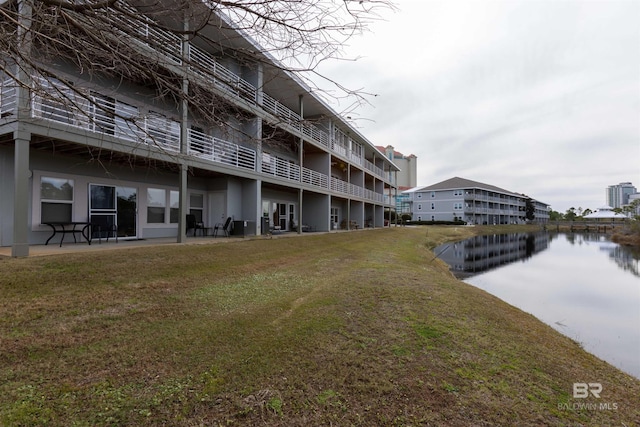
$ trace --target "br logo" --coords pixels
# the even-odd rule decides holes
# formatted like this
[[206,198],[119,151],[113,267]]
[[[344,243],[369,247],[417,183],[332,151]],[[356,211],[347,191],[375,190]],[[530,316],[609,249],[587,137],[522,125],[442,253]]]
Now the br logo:
[[596,398],[600,398],[600,394],[603,388],[600,383],[573,383],[573,398],[588,398],[590,393],[592,395]]

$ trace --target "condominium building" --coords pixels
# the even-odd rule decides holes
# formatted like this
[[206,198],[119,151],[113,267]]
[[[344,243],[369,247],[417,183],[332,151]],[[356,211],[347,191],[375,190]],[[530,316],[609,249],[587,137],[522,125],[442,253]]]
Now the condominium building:
[[462,221],[472,224],[517,224],[526,223],[527,204],[529,203],[534,215],[533,223],[546,223],[549,219],[549,205],[521,194],[515,193],[495,186],[457,177],[449,179],[426,187],[417,187],[406,191],[410,198],[411,202],[412,219],[416,221]]
[[608,186],[606,190],[606,204],[613,208],[621,208],[624,206],[629,204],[629,196],[638,192],[635,186],[633,186],[631,182],[624,182],[619,184],[615,185]]
[[[259,48],[256,42],[222,19],[209,18],[208,23],[188,37],[171,28],[194,28],[193,19],[213,13],[204,3],[194,2],[189,18],[156,16],[145,2],[132,2],[127,7],[104,9],[110,21],[92,48],[125,51],[149,68],[148,74],[118,72],[119,60],[104,65],[105,73],[84,70],[68,59],[46,59],[35,69],[2,57],[6,65],[0,73],[0,246],[11,246],[13,256],[28,256],[30,245],[44,244],[52,233],[48,224],[101,224],[100,233],[111,232],[121,239],[175,237],[179,243],[187,237],[187,214],[209,229],[229,218],[242,222],[244,234],[260,234],[274,229],[331,231],[344,222],[348,227],[384,227],[384,211],[394,207],[388,195],[395,192],[397,166],[292,73]],[[22,39],[24,52],[43,50],[60,34],[40,36],[36,32]],[[6,21],[2,25],[21,25],[20,35],[29,30],[30,12],[27,8],[17,24]],[[212,101],[208,112],[192,102],[196,97]],[[65,12],[80,22],[86,18],[71,8]],[[51,7],[51,19],[59,19]],[[169,83],[161,87],[158,79]]]

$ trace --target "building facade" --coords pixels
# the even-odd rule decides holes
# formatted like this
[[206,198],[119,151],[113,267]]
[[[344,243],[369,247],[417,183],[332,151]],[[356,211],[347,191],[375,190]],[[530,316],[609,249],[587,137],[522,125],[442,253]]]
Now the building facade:
[[[174,237],[179,242],[186,238],[186,214],[211,227],[231,219],[244,222],[243,234],[261,234],[273,229],[331,231],[341,225],[384,227],[384,211],[394,206],[388,195],[395,192],[397,166],[295,76],[256,47],[256,42],[231,27],[210,24],[189,39],[166,29],[177,26],[141,12],[145,5],[130,3],[128,11],[109,9],[111,23],[103,41],[149,63],[150,75],[114,76],[110,74],[88,73],[67,59],[48,59],[19,82],[15,79],[30,68],[6,60],[0,81],[0,246],[12,246],[12,256],[28,256],[30,244],[44,244],[51,232],[46,223],[101,223],[123,239]],[[48,39],[34,40],[35,32],[23,49],[35,52],[45,49]],[[153,76],[176,83],[174,93],[164,93]],[[192,17],[212,13],[203,3],[194,2]],[[190,101],[195,98],[212,100],[211,112]],[[252,52],[253,57],[237,59],[240,51]],[[30,16],[19,16],[27,31]],[[186,17],[180,28],[194,25]]]
[[416,221],[461,221],[471,224],[523,224],[527,222],[526,216],[527,200],[531,204],[534,210],[534,218],[531,222],[540,223],[547,223],[549,219],[549,205],[518,193],[514,193],[494,186],[462,178],[456,177],[430,186],[414,188],[406,191],[411,201],[412,219]]
[[407,214],[411,214],[410,200],[404,191],[408,190],[417,186],[417,157],[413,154],[405,155],[395,150],[393,146],[389,145],[385,147],[377,145],[377,149],[381,152],[400,169],[396,172],[397,176],[395,180],[397,187],[397,194],[388,194],[393,199],[397,215]]
[[621,208],[624,206],[629,204],[629,196],[638,192],[635,186],[633,186],[631,182],[624,182],[619,184],[607,187],[606,194],[606,199],[607,205],[613,208]]

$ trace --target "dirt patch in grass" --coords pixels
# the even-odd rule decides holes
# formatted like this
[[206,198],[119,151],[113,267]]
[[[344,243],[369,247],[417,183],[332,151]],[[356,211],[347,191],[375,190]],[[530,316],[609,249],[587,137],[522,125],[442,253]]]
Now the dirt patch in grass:
[[[238,242],[226,245],[180,245],[8,260],[0,263],[0,425],[268,425],[272,426],[347,425],[559,425],[640,425],[640,382],[582,350],[577,344],[532,317],[486,293],[456,280],[431,251],[437,244],[493,229],[478,227],[401,228]],[[601,382],[604,388],[600,398],[577,399],[571,394],[575,382]]]

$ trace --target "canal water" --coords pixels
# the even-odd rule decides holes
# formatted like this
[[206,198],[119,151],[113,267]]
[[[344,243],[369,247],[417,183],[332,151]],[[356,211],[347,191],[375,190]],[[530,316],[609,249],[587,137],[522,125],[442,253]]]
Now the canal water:
[[434,249],[434,253],[448,264],[455,275],[465,282],[482,289],[534,316],[578,342],[588,351],[633,376],[640,379],[640,254],[612,242],[603,235],[584,233],[561,234],[541,232],[482,236],[455,243],[442,245]]

